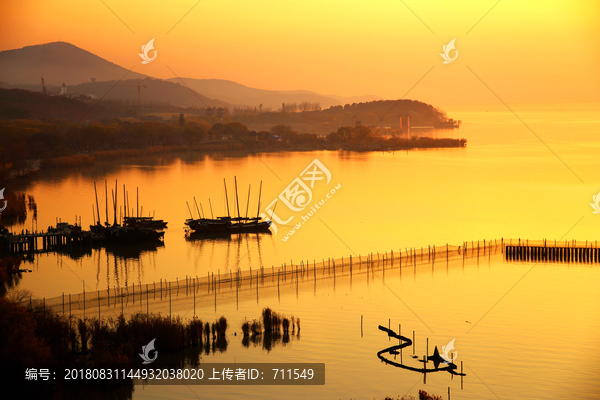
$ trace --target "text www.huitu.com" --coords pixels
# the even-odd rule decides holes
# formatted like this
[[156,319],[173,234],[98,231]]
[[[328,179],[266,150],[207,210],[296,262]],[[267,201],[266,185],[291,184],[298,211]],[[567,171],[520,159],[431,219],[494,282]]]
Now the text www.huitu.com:
[[336,193],[341,186],[340,182],[326,194],[325,198],[316,203],[312,206],[310,211],[305,215],[301,216],[302,221],[296,224],[282,239],[282,241],[286,241],[309,220],[313,215],[315,213],[320,209],[320,207],[324,205],[327,200],[331,198],[332,195]]

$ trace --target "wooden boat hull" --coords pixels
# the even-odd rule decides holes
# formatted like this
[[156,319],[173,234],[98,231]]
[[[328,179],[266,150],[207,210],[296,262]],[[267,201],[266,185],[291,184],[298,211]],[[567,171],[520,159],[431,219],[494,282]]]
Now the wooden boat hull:
[[154,229],[162,229],[167,227],[168,222],[164,222],[163,220],[156,220],[149,218],[124,217],[124,226],[135,227]]
[[187,220],[185,223],[193,232],[201,234],[216,234],[255,233],[264,233],[269,232],[270,222],[266,221],[252,221],[248,222],[240,221],[232,221],[228,219],[200,219],[196,220]]
[[95,225],[90,227],[93,233],[103,236],[107,242],[116,243],[150,243],[160,241],[164,236],[164,232],[160,232],[147,228],[134,227],[108,226]]

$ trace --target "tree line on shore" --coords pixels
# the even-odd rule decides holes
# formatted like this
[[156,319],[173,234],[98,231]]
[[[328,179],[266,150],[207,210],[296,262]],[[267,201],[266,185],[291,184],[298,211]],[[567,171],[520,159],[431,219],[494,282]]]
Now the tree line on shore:
[[31,168],[32,160],[41,160],[41,167],[73,167],[93,164],[98,160],[102,160],[162,153],[179,150],[222,151],[232,150],[273,151],[299,147],[304,150],[335,149],[359,145],[380,144],[390,147],[405,148],[428,147],[462,147],[466,141],[455,139],[414,138],[410,139],[383,136],[362,125],[342,127],[326,136],[319,136],[309,133],[300,133],[283,124],[274,125],[267,131],[251,131],[241,122],[217,123],[211,125],[199,118],[186,118],[182,115],[169,122],[146,121],[134,122],[127,120],[112,119],[103,123],[82,124],[63,119],[57,119],[46,122],[38,120],[0,120],[0,181],[12,172],[19,174]]

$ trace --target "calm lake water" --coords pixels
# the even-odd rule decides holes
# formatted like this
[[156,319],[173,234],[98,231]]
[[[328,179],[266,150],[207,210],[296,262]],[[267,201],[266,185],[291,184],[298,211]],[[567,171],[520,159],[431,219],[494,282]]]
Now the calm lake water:
[[[104,179],[108,180],[109,196],[117,178],[121,205],[123,183],[128,189],[130,207],[135,207],[135,191],[138,186],[145,216],[155,210],[156,217],[170,222],[162,246],[155,251],[96,250],[76,256],[51,253],[37,256],[27,267],[34,271],[24,276],[19,286],[42,298],[83,291],[105,290],[117,286],[181,279],[191,276],[299,262],[448,243],[458,245],[464,241],[507,238],[598,240],[599,215],[594,215],[589,204],[600,189],[600,105],[514,106],[521,121],[503,107],[442,107],[451,117],[464,121],[460,130],[435,132],[435,137],[466,137],[467,148],[369,153],[323,151],[231,156],[172,155],[128,162],[123,165],[104,164],[72,171],[45,171],[25,189],[38,203],[38,230],[81,215],[84,227],[92,223],[93,182],[99,185],[101,216],[104,221]],[[325,362],[328,382],[324,387],[292,387],[191,388],[198,395],[209,393],[209,398],[238,396],[260,398],[304,397],[333,398],[379,398],[404,395],[411,387],[413,396],[421,389],[445,396],[450,386],[453,398],[598,398],[600,363],[593,356],[599,352],[600,275],[596,265],[543,264],[527,273],[534,264],[505,262],[501,256],[493,256],[483,262],[452,263],[432,269],[431,265],[381,280],[376,277],[324,283],[315,292],[310,284],[297,295],[293,289],[244,301],[198,311],[204,320],[225,314],[237,330],[243,317],[257,318],[263,306],[302,317],[302,338],[268,353],[256,348],[245,348],[233,337],[226,353],[206,357],[206,361]],[[216,216],[226,214],[223,179],[227,179],[231,212],[234,213],[233,176],[237,176],[241,214],[245,215],[248,187],[251,183],[250,214],[256,214],[259,182],[263,181],[261,212],[316,158],[332,173],[330,183],[315,182],[312,204],[324,199],[333,187],[340,186],[308,219],[308,209],[294,213],[279,200],[275,212],[283,218],[295,217],[274,235],[248,235],[216,240],[186,240],[182,224],[189,216],[186,200],[194,210],[193,195],[209,216],[209,197]],[[459,380],[444,372],[428,375],[426,385],[418,374],[382,364],[374,354],[389,345],[387,336],[376,328],[390,319],[408,332],[417,331],[417,354],[423,357],[425,337],[440,348],[454,338],[467,375],[463,391]],[[134,398],[197,398],[187,387],[137,387]],[[360,314],[365,316],[365,335],[360,337]],[[288,233],[305,215],[305,221],[291,237]],[[487,315],[470,333],[468,320],[474,324]],[[14,230],[31,229],[31,222]],[[518,282],[506,297],[501,297]]]

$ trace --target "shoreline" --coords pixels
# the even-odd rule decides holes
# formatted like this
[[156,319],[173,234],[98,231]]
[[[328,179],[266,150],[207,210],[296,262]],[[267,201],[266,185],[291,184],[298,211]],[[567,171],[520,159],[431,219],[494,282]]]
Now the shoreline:
[[10,171],[6,180],[12,180],[31,177],[40,171],[51,169],[57,169],[90,166],[105,162],[138,158],[149,156],[158,156],[181,152],[190,152],[209,155],[214,154],[223,154],[241,152],[248,154],[294,152],[329,151],[377,152],[383,151],[388,152],[421,149],[466,148],[467,139],[437,138],[428,138],[422,137],[409,139],[394,139],[392,143],[379,142],[350,144],[351,143],[310,145],[304,144],[292,144],[264,143],[255,147],[249,147],[245,143],[235,140],[213,141],[197,145],[151,146],[144,149],[125,149],[103,150],[42,159],[27,160],[31,164],[23,171]]

